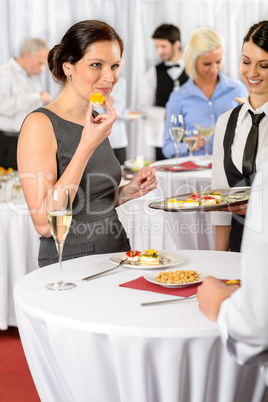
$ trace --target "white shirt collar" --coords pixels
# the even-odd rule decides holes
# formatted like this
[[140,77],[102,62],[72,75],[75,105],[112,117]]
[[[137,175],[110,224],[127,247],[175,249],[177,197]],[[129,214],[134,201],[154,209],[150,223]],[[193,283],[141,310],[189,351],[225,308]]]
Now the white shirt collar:
[[250,95],[249,94],[243,105],[239,118],[242,120],[247,116],[247,111],[250,110],[254,113],[257,114],[263,113],[264,112],[268,117],[268,102],[267,102],[263,105],[255,110],[251,105],[249,101],[249,99]]
[[180,67],[184,67],[184,61],[182,57],[180,58],[175,62],[169,61],[169,60],[163,63],[167,66],[180,65]]

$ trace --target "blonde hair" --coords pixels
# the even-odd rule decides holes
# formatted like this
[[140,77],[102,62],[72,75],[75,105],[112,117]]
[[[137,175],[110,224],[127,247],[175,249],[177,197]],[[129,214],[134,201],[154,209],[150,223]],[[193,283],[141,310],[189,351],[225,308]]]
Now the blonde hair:
[[196,77],[196,63],[198,58],[204,53],[208,52],[213,51],[220,46],[224,52],[224,40],[221,34],[214,29],[204,27],[202,28],[195,29],[192,33],[183,53],[183,57],[185,62],[185,70],[188,76],[193,79]]

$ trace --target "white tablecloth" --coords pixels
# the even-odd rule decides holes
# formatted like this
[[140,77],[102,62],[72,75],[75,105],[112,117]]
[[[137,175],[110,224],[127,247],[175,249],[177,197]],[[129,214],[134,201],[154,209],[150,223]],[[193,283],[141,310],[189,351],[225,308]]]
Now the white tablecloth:
[[13,288],[16,282],[22,277],[33,270],[37,268],[37,258],[39,246],[39,237],[34,227],[26,206],[22,198],[18,197],[13,199],[8,198],[6,203],[6,194],[5,189],[6,187],[3,183],[0,192],[1,201],[0,204],[0,292],[0,330],[4,330],[11,326],[16,326],[16,322],[13,299]]
[[[148,307],[141,307],[140,302],[169,299],[173,296],[126,288],[118,285],[143,275],[147,271],[121,267],[104,277],[82,283],[81,278],[112,267],[109,255],[99,255],[70,260],[63,263],[64,279],[77,283],[77,288],[69,291],[55,292],[46,289],[45,284],[58,279],[58,264],[34,271],[23,278],[15,285],[14,294],[17,319],[23,345],[30,369],[42,402],[66,402],[70,401],[113,402],[223,402],[231,401],[260,402],[264,387],[264,382],[257,366],[239,366],[229,355],[223,346],[215,323],[210,321],[199,311],[197,301],[193,300]],[[186,260],[180,267],[190,268],[222,278],[234,279],[239,277],[240,253],[188,250],[183,250],[179,252]]]

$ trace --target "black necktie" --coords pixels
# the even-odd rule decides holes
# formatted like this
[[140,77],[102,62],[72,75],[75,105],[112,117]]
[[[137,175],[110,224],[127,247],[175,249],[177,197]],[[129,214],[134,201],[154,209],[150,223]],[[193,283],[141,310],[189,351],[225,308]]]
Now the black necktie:
[[251,110],[248,110],[252,118],[252,125],[249,133],[247,139],[244,151],[243,160],[243,173],[245,177],[249,179],[250,175],[251,175],[256,172],[256,168],[255,163],[257,151],[258,144],[258,140],[259,126],[260,122],[265,115],[265,113],[258,114],[254,114]]

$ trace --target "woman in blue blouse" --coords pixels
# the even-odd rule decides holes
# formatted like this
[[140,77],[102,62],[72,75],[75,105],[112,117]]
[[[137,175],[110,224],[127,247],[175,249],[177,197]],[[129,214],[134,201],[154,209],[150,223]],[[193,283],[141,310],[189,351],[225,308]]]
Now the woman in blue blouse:
[[[215,126],[216,122],[220,115],[226,111],[235,107],[239,104],[234,98],[247,97],[247,90],[244,84],[236,79],[231,78],[220,72],[223,63],[224,43],[223,37],[214,29],[206,28],[197,28],[192,34],[183,54],[186,72],[190,78],[179,90],[171,93],[168,103],[166,104],[167,112],[164,141],[162,151],[166,158],[171,158],[175,157],[175,147],[169,133],[169,122],[171,114],[182,114],[184,118],[185,129],[189,130],[196,129],[196,124],[200,126]],[[195,155],[201,155],[205,154],[205,149],[204,140],[199,140],[194,152]],[[188,155],[187,147],[181,142],[179,149],[179,156],[184,156]],[[212,154],[213,142],[213,135],[209,142],[209,153]]]

